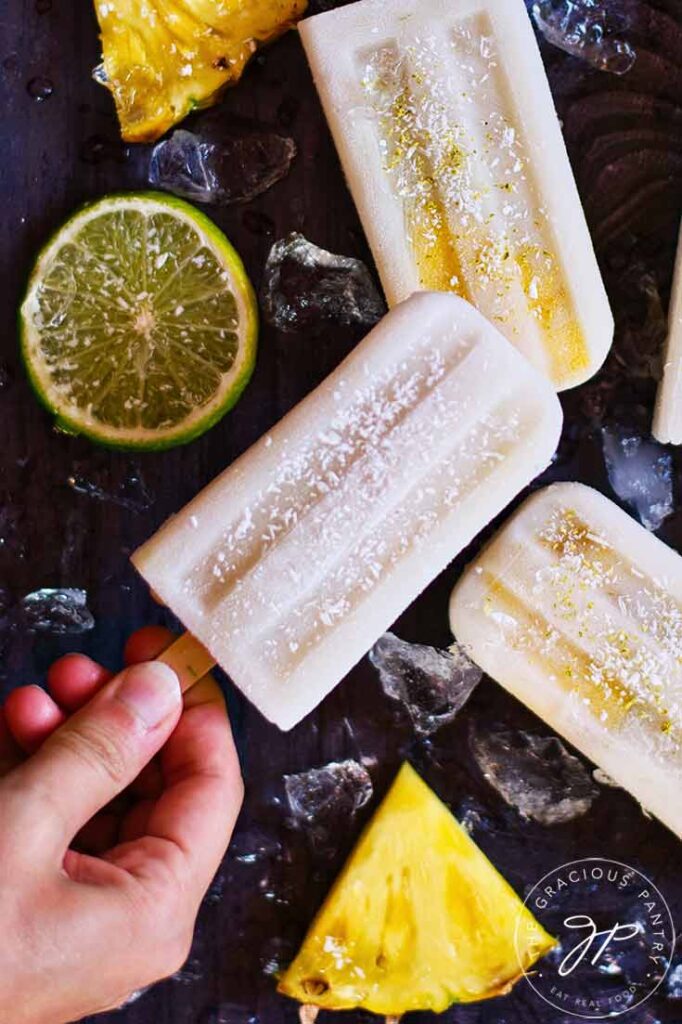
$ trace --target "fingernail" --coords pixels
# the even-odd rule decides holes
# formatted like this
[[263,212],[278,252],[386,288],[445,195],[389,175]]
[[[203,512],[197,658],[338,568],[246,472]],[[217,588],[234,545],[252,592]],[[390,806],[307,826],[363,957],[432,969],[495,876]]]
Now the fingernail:
[[160,724],[181,705],[181,694],[178,677],[170,667],[160,662],[150,662],[131,667],[123,673],[115,694],[116,698],[126,705],[144,724],[149,730]]

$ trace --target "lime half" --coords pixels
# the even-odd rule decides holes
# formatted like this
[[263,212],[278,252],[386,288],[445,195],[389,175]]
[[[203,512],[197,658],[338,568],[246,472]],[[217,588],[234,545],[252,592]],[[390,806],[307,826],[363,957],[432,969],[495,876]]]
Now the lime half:
[[237,401],[254,368],[257,336],[257,308],[254,293],[238,254],[211,220],[186,202],[156,192],[112,195],[81,209],[69,219],[43,249],[32,272],[20,314],[22,351],[31,381],[43,404],[56,415],[58,427],[113,447],[159,450],[190,441],[218,421]]

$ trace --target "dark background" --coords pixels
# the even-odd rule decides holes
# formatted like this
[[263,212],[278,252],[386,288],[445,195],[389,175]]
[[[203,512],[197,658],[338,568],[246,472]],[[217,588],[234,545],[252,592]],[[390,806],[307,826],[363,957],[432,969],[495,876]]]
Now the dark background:
[[[148,151],[122,147],[109,95],[89,78],[99,56],[95,17],[88,0],[5,0],[0,9],[0,278],[5,313],[0,326],[0,578],[2,603],[0,693],[25,682],[42,680],[49,661],[66,650],[80,649],[115,668],[127,634],[144,623],[166,621],[127,561],[131,551],[330,372],[362,335],[357,330],[330,326],[286,336],[264,326],[256,374],[238,408],[206,436],[185,449],[133,458],[55,433],[28,388],[18,361],[14,315],[32,259],[48,235],[79,203],[107,192],[144,185]],[[235,843],[205,904],[191,960],[178,976],[156,987],[110,1019],[133,1024],[278,1024],[298,1019],[296,1006],[275,994],[272,973],[289,958],[361,825],[340,821],[331,849],[321,851],[288,825],[281,776],[345,757],[368,757],[377,795],[383,792],[406,754],[455,811],[474,805],[483,817],[474,837],[519,892],[563,862],[583,856],[611,856],[640,868],[660,886],[681,926],[680,844],[621,791],[604,789],[587,817],[550,829],[524,822],[486,785],[467,746],[470,721],[502,721],[544,732],[546,728],[487,679],[455,722],[427,742],[417,742],[401,710],[386,699],[366,659],[317,711],[289,734],[281,734],[227,686],[247,784],[247,799]],[[543,43],[543,52],[617,322],[616,348],[598,379],[563,398],[568,420],[557,460],[543,479],[581,479],[609,493],[598,431],[603,422],[648,430],[682,198],[682,1],[604,0],[638,54],[636,64],[624,78],[601,73]],[[242,255],[257,288],[271,242],[296,229],[327,249],[371,261],[296,35],[292,33],[255,59],[240,85],[224,98],[226,132],[237,117],[275,128],[295,138],[300,153],[288,178],[253,203],[212,212]],[[17,623],[15,604],[24,594],[45,585],[85,587],[97,624],[93,631],[76,638],[29,637]],[[445,646],[449,641],[446,600],[470,549],[404,615],[395,629],[407,639]],[[521,983],[510,997],[446,1013],[452,1024],[558,1024],[562,1019]],[[660,995],[626,1017],[629,1022],[682,1021],[682,1003]],[[682,549],[681,456],[675,453],[677,509],[658,534],[675,548]],[[114,497],[104,502],[75,492],[66,481],[80,475]],[[344,1016],[353,1024],[370,1018],[358,1012]],[[49,92],[41,103],[29,94]]]

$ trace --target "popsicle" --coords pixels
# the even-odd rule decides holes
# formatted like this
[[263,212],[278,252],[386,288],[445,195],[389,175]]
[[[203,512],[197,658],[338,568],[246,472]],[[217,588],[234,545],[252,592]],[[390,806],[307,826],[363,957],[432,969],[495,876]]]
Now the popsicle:
[[671,296],[668,321],[668,333],[664,363],[664,374],[658,392],[653,427],[653,434],[661,443],[682,444],[682,230],[681,230]]
[[324,698],[421,591],[550,460],[561,432],[561,408],[550,384],[469,304],[451,295],[421,293],[394,309],[320,386],[134,555],[133,562],[149,584],[203,647],[183,638],[180,668],[189,683],[217,661],[261,712],[283,730],[292,727]]
[[613,321],[538,49],[523,0],[364,0],[302,21],[300,33],[345,173],[375,258],[389,304],[399,302],[417,289],[451,290],[472,302],[561,390],[591,378],[604,360],[613,338]]
[[479,666],[585,754],[682,838],[682,558],[600,493],[583,485],[570,483],[545,488],[528,499],[467,570],[452,594],[450,614],[453,632]]

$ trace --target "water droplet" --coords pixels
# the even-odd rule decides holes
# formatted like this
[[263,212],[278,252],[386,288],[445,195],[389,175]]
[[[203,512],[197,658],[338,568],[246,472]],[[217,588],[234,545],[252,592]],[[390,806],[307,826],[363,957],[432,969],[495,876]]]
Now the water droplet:
[[36,0],[35,7],[38,14],[45,14],[49,12],[52,8],[52,0]]
[[2,60],[2,65],[3,69],[8,72],[16,72],[19,67],[19,59],[17,53],[12,53]]
[[27,82],[27,91],[30,97],[37,102],[42,102],[50,98],[53,94],[54,90],[54,86],[51,80],[43,76],[36,76]]
[[97,133],[85,140],[80,148],[80,159],[87,164],[96,165],[109,161],[124,164],[129,154],[129,149],[120,140],[108,138]]
[[273,236],[275,231],[275,224],[271,217],[264,213],[253,210],[246,210],[242,219],[245,228],[254,235],[261,236]]

